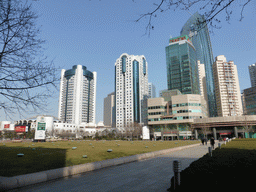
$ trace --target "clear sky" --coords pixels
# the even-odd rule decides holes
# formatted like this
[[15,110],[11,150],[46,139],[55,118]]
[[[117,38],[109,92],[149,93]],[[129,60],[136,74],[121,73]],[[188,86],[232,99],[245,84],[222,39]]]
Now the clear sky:
[[[32,1],[34,10],[39,16],[38,23],[41,27],[41,37],[46,40],[45,48],[46,48],[45,54],[50,59],[54,59],[55,66],[61,69],[71,69],[72,66],[80,64],[86,66],[88,70],[97,72],[96,114],[96,122],[103,121],[103,99],[110,93],[114,91],[114,65],[117,58],[123,53],[127,53],[133,55],[144,55],[148,63],[149,77],[149,81],[155,85],[158,97],[159,91],[167,88],[166,60],[165,55],[165,48],[168,44],[170,36],[175,37],[180,35],[180,30],[190,16],[189,12],[181,10],[172,11],[167,11],[157,15],[153,20],[154,30],[151,31],[151,36],[144,35],[147,21],[145,18],[138,23],[133,22],[142,14],[154,9],[153,2],[157,2],[157,0],[83,0],[41,0],[37,1]],[[231,18],[230,24],[225,21],[225,14],[221,14],[218,18],[222,20],[220,25],[222,29],[213,29],[213,33],[210,34],[214,58],[219,55],[225,55],[228,60],[233,60],[237,66],[241,91],[251,86],[249,78],[248,66],[256,62],[256,3],[254,0],[250,5],[245,8],[243,21],[239,23],[240,12],[238,7],[234,7],[233,15]],[[48,106],[49,110],[48,114],[57,116],[58,110],[58,100],[59,92],[56,91],[56,95],[50,100]],[[198,9],[196,8],[189,10],[192,14]],[[0,120],[6,119],[2,114]],[[26,117],[33,116],[31,114]],[[19,119],[18,115],[15,119]]]

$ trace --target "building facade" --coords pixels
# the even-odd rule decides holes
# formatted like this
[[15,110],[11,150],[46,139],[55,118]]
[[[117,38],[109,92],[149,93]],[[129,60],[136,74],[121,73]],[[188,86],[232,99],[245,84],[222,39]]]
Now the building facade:
[[216,100],[218,116],[220,117],[231,116],[239,116],[243,114],[242,104],[241,97],[240,88],[239,84],[237,68],[233,61],[231,61],[227,62],[226,57],[223,55],[219,55],[221,56],[217,56],[213,66],[213,70],[215,85]]
[[139,56],[129,55],[124,53],[116,60],[115,65],[115,84],[116,106],[116,127],[119,129],[124,129],[130,126],[134,123],[142,123],[146,124],[147,120],[147,108],[148,86],[148,65],[144,56],[143,55]]
[[116,120],[115,119],[115,92],[113,92],[109,94],[108,95],[105,99],[104,97],[104,112],[103,116],[104,122],[105,127],[115,127]]
[[209,115],[209,109],[208,102],[207,87],[206,83],[205,70],[205,65],[201,63],[200,62],[199,60],[197,61],[198,65],[199,80],[200,92],[200,93],[202,97],[202,102],[205,102],[203,106],[206,108],[204,109],[206,112],[208,117]]
[[148,125],[152,133],[157,137],[171,137],[169,136],[176,137],[181,136],[187,134],[186,136],[191,136],[191,126],[194,120],[194,119],[198,119],[207,117],[204,110],[203,112],[202,101],[202,96],[195,94],[189,94],[183,95],[177,90],[172,90],[170,91],[163,92],[163,97],[148,99]]
[[188,35],[192,42],[194,46],[195,47],[197,60],[198,60],[205,65],[206,84],[208,99],[208,103],[210,116],[213,117],[217,116],[217,111],[214,90],[215,92],[212,66],[214,61],[213,56],[211,43],[208,28],[206,24],[205,26],[204,20],[205,22],[204,16],[196,12],[195,14],[190,17],[183,27],[180,34],[183,35]]
[[62,69],[61,74],[60,89],[59,104],[59,108],[58,117],[61,121],[70,123],[74,124],[89,123],[95,123],[96,96],[96,85],[97,73],[88,71],[86,67],[81,65],[75,65],[69,70]]
[[148,88],[149,92],[148,90],[149,93],[148,98],[155,98],[156,96],[156,90],[154,85],[152,84],[154,83],[148,83]]
[[243,97],[244,103],[243,101],[244,107],[244,113],[247,115],[256,115],[256,86],[253,87],[249,88],[248,88],[243,91]]
[[178,89],[181,93],[186,94],[200,94],[199,81],[198,71],[198,67],[196,59],[196,52],[195,48],[191,42],[187,35],[169,39],[169,46],[166,47],[166,56],[167,72],[168,90]]
[[249,66],[249,71],[251,83],[251,87],[256,87],[256,63]]

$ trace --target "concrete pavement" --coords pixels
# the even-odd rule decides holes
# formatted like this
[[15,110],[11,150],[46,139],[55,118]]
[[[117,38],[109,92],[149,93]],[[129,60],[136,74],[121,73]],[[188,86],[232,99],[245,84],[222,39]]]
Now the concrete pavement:
[[[99,192],[104,191],[112,191],[110,192],[119,191],[166,191],[170,186],[170,180],[173,175],[172,164],[174,160],[181,160],[182,170],[189,166],[192,162],[200,158],[208,152],[209,142],[207,147],[202,145],[176,151],[150,159],[137,161],[130,163],[101,169],[76,175],[42,183],[21,188],[12,190],[10,191],[28,191],[32,192],[35,191],[39,192],[48,191],[95,191]],[[219,145],[216,141],[215,148]]]

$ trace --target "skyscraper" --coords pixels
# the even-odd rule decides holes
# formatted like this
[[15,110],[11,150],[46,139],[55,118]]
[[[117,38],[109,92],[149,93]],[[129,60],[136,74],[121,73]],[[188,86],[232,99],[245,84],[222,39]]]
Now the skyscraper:
[[251,65],[250,64],[249,69],[251,83],[251,87],[256,87],[256,63]]
[[219,55],[221,56],[217,56],[213,66],[213,70],[215,85],[216,100],[218,116],[222,117],[227,116],[239,116],[243,114],[242,104],[241,97],[240,88],[239,84],[237,68],[233,61],[229,61],[229,62],[226,61],[226,57],[223,55]]
[[243,95],[244,104],[243,102],[244,111],[244,114],[249,115],[256,115],[256,86],[252,87],[249,88],[245,89],[244,88]]
[[156,93],[155,86],[154,87],[153,83],[148,83],[149,94],[149,98],[155,98],[156,97]]
[[169,44],[166,48],[166,56],[167,72],[168,90],[178,89],[181,93],[186,94],[200,94],[198,71],[198,67],[196,59],[196,52],[194,47],[188,36],[184,35],[185,36],[181,36],[169,39]]
[[199,59],[197,62],[198,64],[199,81],[200,87],[200,92],[202,97],[201,102],[202,109],[205,113],[205,114],[208,118],[209,114],[208,99],[208,97],[206,89],[206,83],[205,72],[205,68],[204,64],[200,63]]
[[115,122],[116,124],[115,119],[115,92],[113,92],[109,94],[108,95],[106,98],[104,98],[104,126],[109,127],[115,127]]
[[143,55],[139,56],[129,55],[124,53],[116,60],[115,67],[115,84],[116,106],[116,127],[120,129],[128,127],[135,122],[140,123],[146,123],[147,119],[147,108],[148,86],[148,69],[146,60]]
[[88,71],[86,67],[81,65],[75,65],[69,70],[62,69],[61,73],[60,90],[59,103],[59,107],[58,118],[63,121],[68,122],[75,124],[86,123],[95,123],[95,118],[96,96],[96,83],[97,73]]
[[206,79],[206,83],[208,99],[209,112],[211,117],[217,116],[217,111],[215,98],[214,85],[212,66],[214,61],[212,51],[211,43],[208,28],[203,22],[205,21],[204,16],[199,14],[196,12],[195,14],[190,17],[183,27],[181,31],[181,35],[188,35],[190,38],[194,46],[195,47],[197,60],[200,60],[201,63],[204,63],[205,67]]

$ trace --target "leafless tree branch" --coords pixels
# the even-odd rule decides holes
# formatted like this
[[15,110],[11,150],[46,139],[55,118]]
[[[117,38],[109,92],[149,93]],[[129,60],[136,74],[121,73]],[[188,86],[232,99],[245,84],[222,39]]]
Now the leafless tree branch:
[[14,113],[18,111],[20,114],[24,114],[24,111],[30,110],[43,109],[47,100],[53,93],[51,87],[55,87],[58,80],[56,73],[57,70],[54,66],[53,62],[48,62],[46,57],[43,54],[42,44],[46,41],[40,39],[38,36],[40,32],[36,25],[36,21],[38,17],[32,10],[31,4],[27,2],[23,3],[17,0],[2,0],[0,3],[0,95],[1,101],[0,106],[0,110],[4,110],[6,114]]
[[[154,27],[152,23],[155,16],[156,18],[158,13],[160,13],[171,10],[175,11],[177,9],[189,11],[192,7],[198,6],[197,10],[201,12],[204,10],[204,13],[201,14],[205,16],[205,21],[202,22],[204,23],[199,23],[200,27],[202,28],[206,25],[210,24],[212,27],[216,28],[220,28],[218,24],[222,21],[216,17],[222,12],[225,11],[226,15],[226,21],[229,22],[231,17],[231,14],[234,12],[227,9],[229,9],[231,4],[237,4],[240,2],[233,0],[159,0],[157,1],[152,4],[157,6],[154,10],[144,14],[141,14],[138,19],[134,21],[137,22],[141,21],[141,19],[146,18],[148,21],[146,26],[146,30],[145,34],[146,34],[150,35],[150,31],[154,29]],[[253,1],[249,0],[246,0],[245,2],[240,5],[242,7],[240,11],[240,22],[244,18],[243,15],[245,7],[251,2]]]

